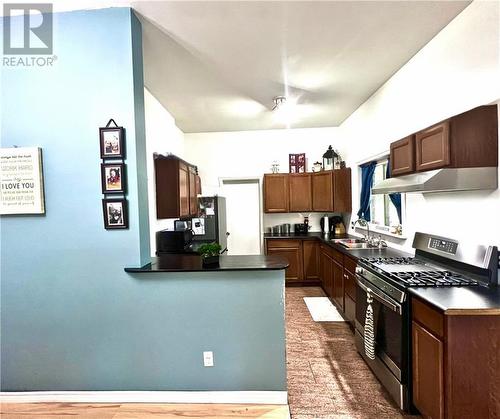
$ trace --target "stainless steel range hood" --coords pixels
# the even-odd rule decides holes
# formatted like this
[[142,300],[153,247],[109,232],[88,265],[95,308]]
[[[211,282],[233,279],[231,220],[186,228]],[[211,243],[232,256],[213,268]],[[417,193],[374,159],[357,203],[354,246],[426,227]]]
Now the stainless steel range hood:
[[425,193],[476,190],[483,190],[497,189],[498,185],[498,167],[478,167],[476,168],[451,168],[441,169],[397,177],[387,179],[374,185],[372,189],[372,194],[382,194],[402,192],[420,192]]

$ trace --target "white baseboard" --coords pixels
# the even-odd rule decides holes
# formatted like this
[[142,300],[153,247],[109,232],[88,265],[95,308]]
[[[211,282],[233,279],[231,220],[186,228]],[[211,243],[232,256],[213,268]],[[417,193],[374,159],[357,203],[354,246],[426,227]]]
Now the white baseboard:
[[50,402],[89,403],[173,403],[196,404],[206,403],[221,404],[269,404],[284,405],[288,404],[286,391],[35,391],[31,392],[0,392],[0,403],[27,403]]

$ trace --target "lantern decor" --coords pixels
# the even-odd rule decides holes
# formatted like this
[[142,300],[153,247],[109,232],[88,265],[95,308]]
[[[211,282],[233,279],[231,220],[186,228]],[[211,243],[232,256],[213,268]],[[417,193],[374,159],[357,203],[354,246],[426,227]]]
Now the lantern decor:
[[339,156],[338,155],[333,149],[331,145],[327,148],[329,149],[324,153],[323,158],[323,166],[324,170],[333,170],[334,168],[335,163],[336,159],[338,161]]

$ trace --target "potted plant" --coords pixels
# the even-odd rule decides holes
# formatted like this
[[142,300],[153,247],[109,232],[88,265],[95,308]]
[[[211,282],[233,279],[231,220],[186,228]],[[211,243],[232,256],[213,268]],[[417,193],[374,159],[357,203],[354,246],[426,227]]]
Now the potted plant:
[[220,253],[222,249],[221,245],[215,242],[201,245],[198,250],[202,257],[203,266],[211,266],[211,267],[219,265],[219,259]]

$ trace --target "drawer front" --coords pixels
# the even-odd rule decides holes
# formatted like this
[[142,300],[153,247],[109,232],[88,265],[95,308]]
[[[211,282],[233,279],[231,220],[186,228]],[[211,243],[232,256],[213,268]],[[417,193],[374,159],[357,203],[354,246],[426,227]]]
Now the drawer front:
[[300,240],[282,239],[270,239],[266,240],[267,244],[267,248],[300,248],[301,242]]
[[437,336],[443,339],[444,333],[444,316],[438,311],[427,304],[422,302],[416,298],[412,298],[412,319],[419,323]]

